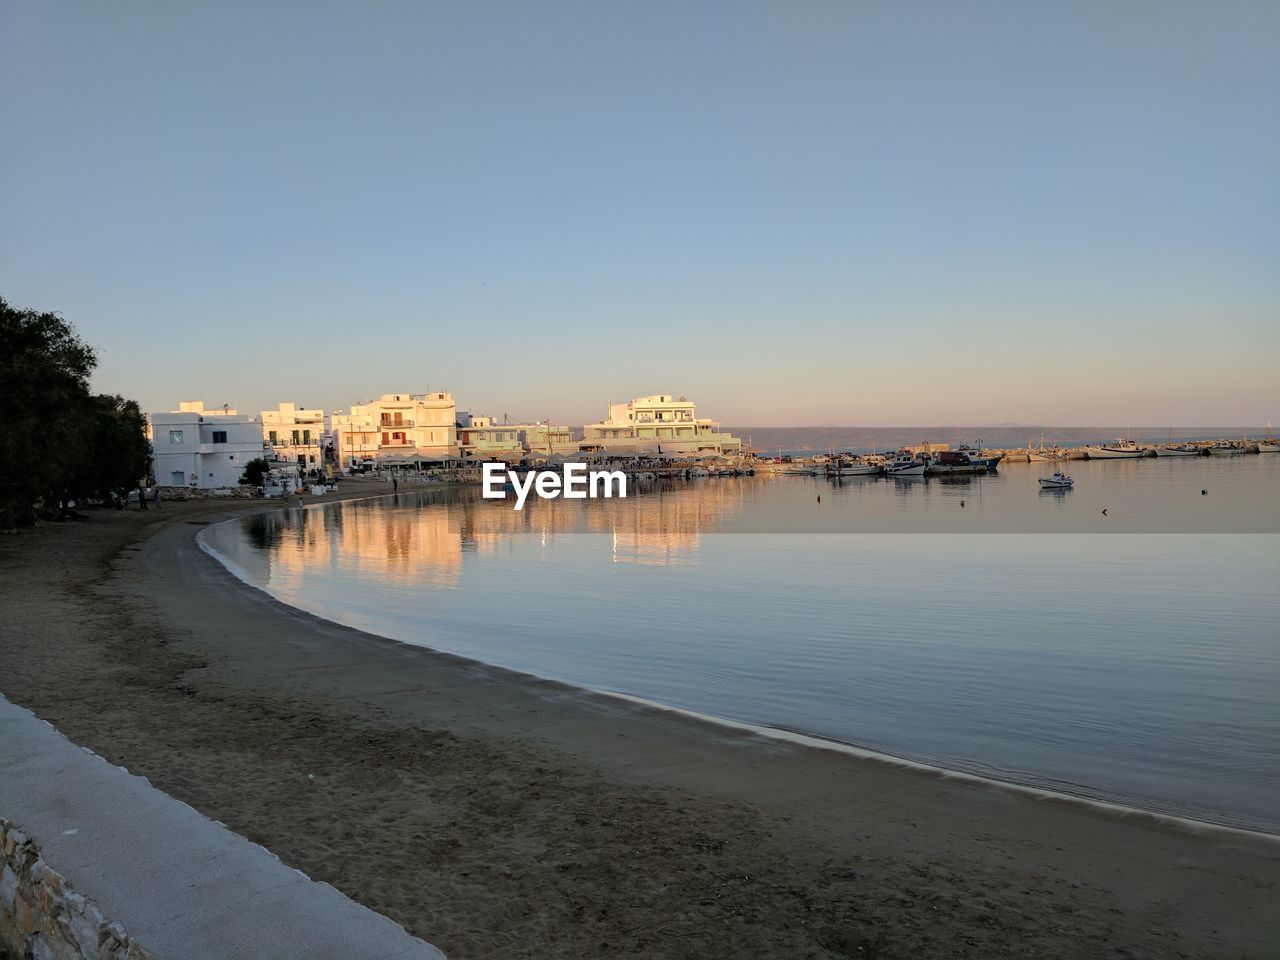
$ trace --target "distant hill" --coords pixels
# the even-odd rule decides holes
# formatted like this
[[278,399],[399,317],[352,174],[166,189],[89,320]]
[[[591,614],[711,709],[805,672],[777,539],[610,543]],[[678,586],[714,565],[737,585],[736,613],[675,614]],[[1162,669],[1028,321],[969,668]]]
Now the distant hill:
[[[903,445],[930,442],[956,446],[962,443],[1005,449],[1038,445],[1043,434],[1046,446],[1074,447],[1124,436],[1147,442],[1167,441],[1171,435],[1170,427],[1074,427],[1003,424],[979,426],[893,427],[764,427],[736,426],[723,428],[734,435],[750,441],[752,448],[762,453],[781,451],[874,450],[891,450]],[[1173,427],[1173,439],[1215,439],[1225,437],[1263,437],[1267,431],[1261,427]]]

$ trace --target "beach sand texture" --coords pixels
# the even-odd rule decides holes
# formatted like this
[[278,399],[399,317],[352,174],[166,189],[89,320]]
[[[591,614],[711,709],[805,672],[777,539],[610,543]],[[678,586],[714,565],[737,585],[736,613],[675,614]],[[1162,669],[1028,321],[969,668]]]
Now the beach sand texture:
[[[1276,957],[1280,949],[1280,844],[1268,838],[1161,823],[773,740],[385,640],[310,617],[240,583],[195,546],[199,523],[262,507],[259,503],[192,502],[139,513],[94,512],[87,523],[49,525],[0,539],[0,693],[58,726],[70,739],[123,766],[458,958],[629,957],[999,958]],[[380,493],[377,484],[351,485],[348,492]]]

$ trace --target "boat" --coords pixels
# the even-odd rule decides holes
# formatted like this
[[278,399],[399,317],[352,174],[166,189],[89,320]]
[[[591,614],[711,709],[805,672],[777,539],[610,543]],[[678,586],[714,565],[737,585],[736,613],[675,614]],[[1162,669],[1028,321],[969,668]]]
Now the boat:
[[1156,447],[1155,452],[1158,457],[1171,457],[1202,456],[1204,452],[1203,448],[1190,443],[1184,443],[1180,444],[1172,444]]
[[1026,450],[1027,462],[1048,462],[1067,459],[1066,453],[1056,446],[1046,449],[1044,445],[1044,438],[1042,435],[1038,447],[1033,448],[1029,440]]
[[1246,454],[1246,447],[1241,443],[1234,441],[1224,440],[1220,440],[1212,444],[1208,449],[1208,454],[1212,456],[1236,456]]
[[1258,453],[1276,453],[1280,452],[1280,443],[1274,438],[1270,420],[1268,420],[1267,427],[1267,436],[1265,440],[1259,440],[1257,444]]
[[1130,439],[1126,438],[1118,438],[1110,443],[1087,447],[1086,452],[1089,459],[1104,459],[1139,458],[1147,455],[1148,449],[1140,446]]
[[825,473],[829,477],[866,476],[877,475],[882,471],[879,464],[870,463],[855,455],[841,455],[832,460],[827,464]]
[[1003,455],[984,456],[981,447],[974,449],[965,444],[960,444],[954,452],[967,455],[972,463],[983,466],[987,471],[996,472]]
[[897,477],[924,476],[927,464],[924,460],[917,459],[908,452],[902,450],[893,460],[886,464],[884,468],[886,475]]
[[1073,479],[1060,472],[1056,472],[1049,477],[1039,477],[1039,482],[1042,489],[1068,489],[1073,487]]
[[989,469],[984,459],[972,457],[966,447],[953,451],[942,451],[927,458],[925,470],[925,475],[971,474],[986,473]]

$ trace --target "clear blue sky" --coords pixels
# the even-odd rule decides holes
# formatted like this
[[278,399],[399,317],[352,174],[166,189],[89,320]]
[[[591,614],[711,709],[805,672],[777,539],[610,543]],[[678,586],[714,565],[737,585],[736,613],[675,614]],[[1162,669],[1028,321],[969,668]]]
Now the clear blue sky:
[[705,414],[738,424],[1256,424],[1280,412],[1280,4],[1221,2],[333,3],[3,2],[0,19],[0,293],[15,304],[62,311],[101,351],[97,386],[163,410],[188,397],[253,411],[284,399],[333,409],[384,391],[451,389],[462,408],[579,423],[602,416],[606,401],[655,392],[687,393]]

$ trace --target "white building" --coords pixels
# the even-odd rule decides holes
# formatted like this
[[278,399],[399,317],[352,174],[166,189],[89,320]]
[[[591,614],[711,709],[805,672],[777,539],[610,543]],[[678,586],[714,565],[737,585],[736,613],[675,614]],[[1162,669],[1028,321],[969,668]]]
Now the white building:
[[320,409],[303,409],[292,403],[281,403],[276,410],[264,410],[260,412],[262,438],[274,452],[278,466],[290,466],[305,470],[321,468],[325,461],[324,450],[328,435],[325,412]]
[[264,442],[259,421],[228,408],[206,410],[200,401],[183,401],[177,411],[152,413],[150,417],[154,474],[158,485],[194,487],[207,489],[238,486],[248,461],[264,457]]
[[572,456],[579,451],[579,442],[574,439],[571,428],[566,425],[555,425],[543,422],[517,425],[511,428],[516,430],[524,449],[532,455],[545,457],[553,455]]
[[620,453],[712,453],[736,453],[741,451],[742,443],[740,439],[721,432],[719,421],[696,418],[695,405],[684,397],[674,398],[670,395],[654,395],[609,405],[608,417],[604,421],[584,426],[584,446],[593,446]]
[[344,468],[358,465],[364,461],[408,461],[418,458],[457,457],[456,407],[450,392],[437,392],[424,394],[388,394],[362,404],[351,406],[349,413],[335,413],[330,420],[336,446],[338,464]]
[[521,442],[519,426],[498,424],[492,416],[474,414],[461,410],[457,415],[457,442],[460,455],[467,460],[482,460],[487,458],[508,459],[520,459],[524,453],[524,447]]

